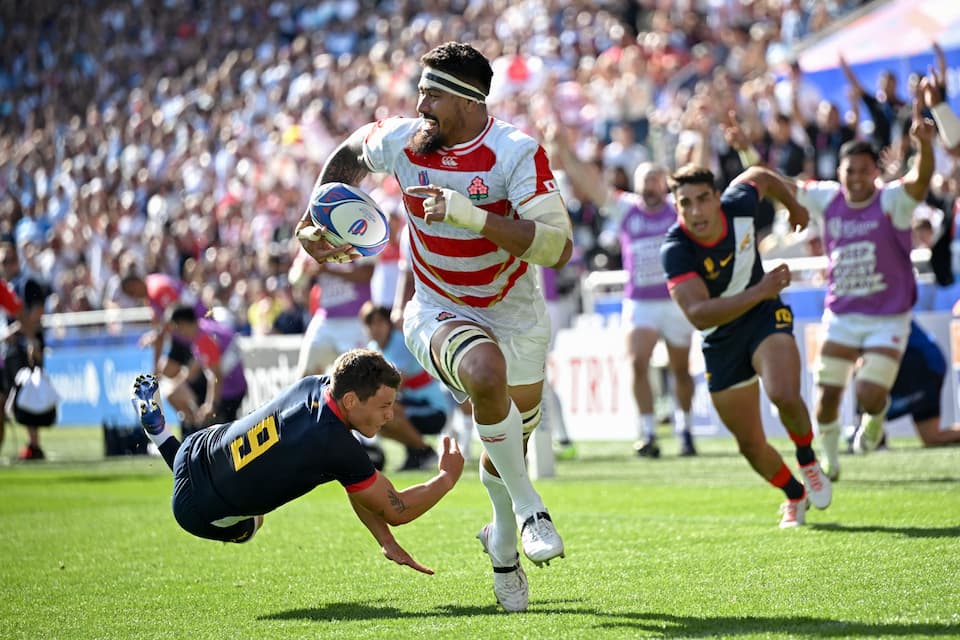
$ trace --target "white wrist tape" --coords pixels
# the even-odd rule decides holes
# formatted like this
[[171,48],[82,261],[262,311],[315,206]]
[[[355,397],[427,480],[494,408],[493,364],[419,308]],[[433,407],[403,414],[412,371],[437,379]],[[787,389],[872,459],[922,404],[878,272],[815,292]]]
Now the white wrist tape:
[[960,119],[945,101],[931,108],[932,115],[937,125],[940,137],[947,149],[952,149],[960,144]]
[[462,228],[481,233],[485,225],[488,212],[473,205],[467,197],[455,191],[446,188],[442,189],[446,207],[444,222]]
[[522,219],[531,220],[535,223],[535,235],[529,247],[520,257],[527,262],[551,268],[559,262],[568,240],[572,241],[572,227],[566,206],[558,191],[535,198],[520,209]]

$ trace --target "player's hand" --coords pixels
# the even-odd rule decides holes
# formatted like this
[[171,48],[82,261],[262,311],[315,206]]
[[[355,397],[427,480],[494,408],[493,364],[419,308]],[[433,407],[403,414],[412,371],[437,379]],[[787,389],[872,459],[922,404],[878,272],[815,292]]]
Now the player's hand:
[[443,196],[443,189],[437,186],[432,184],[425,186],[412,186],[407,188],[406,192],[411,195],[420,196],[426,196],[423,203],[424,217],[424,221],[428,224],[445,221],[446,215],[446,200]]
[[918,96],[922,98],[925,105],[931,108],[943,102],[943,85],[937,74],[931,68],[930,73],[921,79],[917,92]]
[[469,199],[458,192],[431,184],[426,186],[413,186],[406,189],[407,194],[417,196],[426,196],[423,202],[424,219],[427,224],[434,222],[442,222],[477,233],[481,233],[486,223],[487,212],[474,206]]
[[[924,118],[921,111],[922,106],[920,98],[913,101],[912,114],[912,123],[910,129],[910,137],[915,141],[919,143],[931,143],[936,134],[936,127],[932,119]],[[925,78],[921,82],[921,89],[923,89],[923,83],[929,79]],[[925,90],[920,93],[926,93]]]
[[412,558],[413,557],[395,541],[382,547],[382,552],[386,558],[398,564],[408,566],[419,572],[430,575],[434,575],[434,570],[422,565]]
[[325,227],[313,225],[306,215],[300,222],[296,229],[296,235],[305,251],[319,264],[332,263],[343,263],[351,261],[360,255],[349,243],[339,246],[333,245],[325,234]]
[[789,267],[783,263],[766,273],[759,284],[767,293],[767,298],[774,298],[783,290],[789,286],[792,278]]
[[806,228],[809,223],[809,213],[806,207],[798,203],[788,207],[789,216],[788,221],[794,231],[799,231]]
[[731,110],[727,112],[727,117],[723,131],[725,140],[730,147],[738,151],[745,150],[749,147],[749,141],[738,120],[736,111]]
[[451,480],[451,488],[459,479],[462,473],[464,465],[464,459],[459,447],[457,440],[448,436],[444,436],[442,440],[438,468],[441,473],[447,475]]

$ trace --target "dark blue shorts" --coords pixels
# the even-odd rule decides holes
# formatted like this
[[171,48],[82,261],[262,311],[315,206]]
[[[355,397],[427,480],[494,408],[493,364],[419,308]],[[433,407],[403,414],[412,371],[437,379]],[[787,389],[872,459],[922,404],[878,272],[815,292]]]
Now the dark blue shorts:
[[726,389],[748,380],[758,374],[751,363],[753,354],[762,341],[772,334],[779,333],[793,334],[793,316],[791,308],[778,299],[762,302],[735,321],[732,331],[725,331],[718,337],[713,333],[705,339],[702,349],[705,361],[708,389],[712,393]]
[[886,418],[890,420],[910,414],[916,422],[940,416],[941,412],[941,392],[945,376],[936,371],[932,370],[921,354],[909,348],[905,353],[894,385],[891,391],[890,405]]
[[446,412],[434,408],[430,406],[425,402],[405,398],[401,396],[398,401],[404,408],[406,413],[406,417],[419,433],[423,435],[435,435],[440,433],[447,422],[448,416]]
[[251,517],[226,527],[216,526],[212,522],[230,515],[229,509],[214,491],[211,485],[202,478],[194,478],[191,472],[192,463],[203,454],[198,451],[203,440],[204,431],[198,431],[185,439],[178,451],[173,465],[174,483],[172,506],[175,519],[184,530],[198,537],[226,542],[241,542],[247,539],[253,534],[255,527],[255,519]]

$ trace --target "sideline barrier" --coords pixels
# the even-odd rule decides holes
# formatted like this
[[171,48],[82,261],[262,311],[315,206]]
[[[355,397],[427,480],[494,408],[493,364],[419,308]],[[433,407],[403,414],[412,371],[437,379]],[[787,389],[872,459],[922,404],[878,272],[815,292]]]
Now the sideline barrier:
[[[111,424],[136,424],[137,419],[130,403],[130,391],[136,375],[152,370],[152,357],[150,349],[137,347],[138,333],[106,348],[99,346],[78,346],[76,338],[64,343],[52,341],[46,363],[47,370],[55,387],[62,398],[57,425],[66,427]],[[240,345],[245,362],[249,392],[240,413],[245,413],[259,405],[296,380],[296,364],[301,336],[269,336],[261,338],[240,337]],[[164,409],[168,417],[173,415],[173,409],[165,402]]]
[[[575,440],[633,440],[636,436],[636,411],[631,389],[631,372],[620,327],[608,326],[600,315],[577,317],[577,327],[558,332],[554,350],[548,361],[548,374],[560,397],[569,435]],[[135,376],[151,368],[150,350],[136,346],[139,332],[110,345],[79,346],[75,339],[65,344],[52,340],[46,366],[54,385],[62,398],[58,423],[59,427],[99,425],[103,423],[128,424],[136,420],[128,396]],[[271,336],[239,339],[246,363],[249,392],[242,413],[254,408],[296,380],[296,362],[301,336]],[[952,321],[946,312],[917,313],[918,322],[933,333],[946,353],[952,369],[943,387],[943,422],[948,425],[960,417],[960,320]],[[696,385],[693,413],[695,435],[702,436],[725,434],[710,401],[703,375],[703,362],[698,342],[691,348],[691,369]],[[818,340],[819,321],[797,318],[794,326],[803,364],[802,392],[810,408],[813,400],[812,360]],[[762,398],[764,429],[775,436],[785,434],[769,402]],[[891,431],[897,435],[914,432],[908,417],[890,423]],[[850,388],[841,410],[847,425],[853,417],[853,407]],[[663,348],[658,347],[654,364],[664,367]],[[168,415],[172,415],[172,408],[165,406]]]
[[[573,440],[636,440],[637,413],[631,387],[631,366],[625,354],[623,330],[618,327],[606,326],[601,316],[581,318],[576,328],[561,330],[557,335],[554,349],[548,361],[548,374],[561,400],[568,433]],[[941,311],[915,314],[919,323],[933,334],[946,353],[952,347],[952,373],[945,382],[942,394],[943,424],[952,424],[960,414],[960,321],[951,321],[950,315]],[[723,435],[727,433],[712,406],[704,377],[704,366],[698,335],[694,334],[690,366],[695,385],[692,416],[694,435],[699,436]],[[812,365],[820,340],[818,320],[796,319],[794,327],[803,366],[800,391],[812,412],[815,387],[813,382]],[[763,393],[761,385],[761,412],[765,431],[771,436],[787,436],[775,409]],[[853,424],[855,404],[852,383],[847,389],[840,409],[844,425]],[[888,423],[887,430],[894,436],[915,434],[910,417],[905,417]],[[655,366],[664,366],[665,362],[655,354]]]

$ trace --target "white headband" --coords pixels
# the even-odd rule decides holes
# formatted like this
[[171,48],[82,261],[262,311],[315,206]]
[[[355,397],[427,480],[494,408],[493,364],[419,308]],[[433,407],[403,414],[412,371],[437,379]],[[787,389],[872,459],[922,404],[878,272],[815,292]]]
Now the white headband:
[[483,104],[487,96],[484,92],[470,84],[451,75],[433,68],[425,67],[422,72],[421,78],[419,84],[419,88],[431,88],[438,89],[477,103]]

